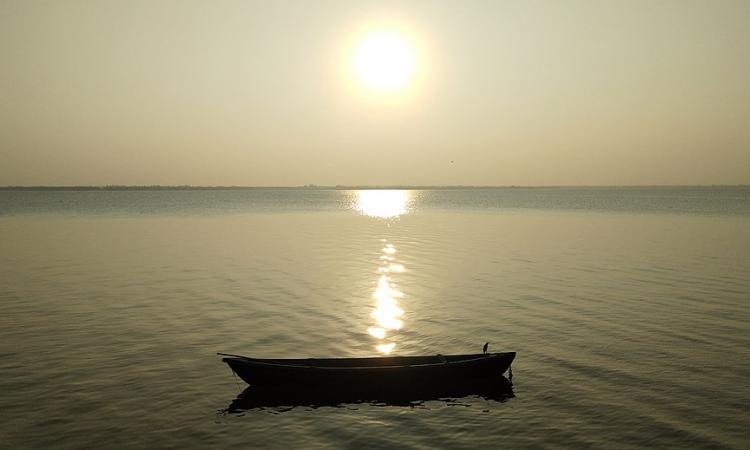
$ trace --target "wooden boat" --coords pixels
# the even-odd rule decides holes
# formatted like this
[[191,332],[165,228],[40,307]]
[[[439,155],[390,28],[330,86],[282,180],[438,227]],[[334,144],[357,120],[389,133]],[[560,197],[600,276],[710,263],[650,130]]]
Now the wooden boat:
[[372,385],[372,384],[402,386],[428,384],[452,384],[501,375],[508,370],[516,354],[514,352],[460,355],[410,356],[362,358],[293,359],[266,359],[252,358],[238,355],[220,354],[233,372],[250,385],[265,386]]

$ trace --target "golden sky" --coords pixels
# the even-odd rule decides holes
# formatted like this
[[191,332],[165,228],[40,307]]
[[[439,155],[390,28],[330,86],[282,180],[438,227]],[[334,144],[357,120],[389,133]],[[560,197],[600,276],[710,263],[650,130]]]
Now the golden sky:
[[0,185],[192,184],[197,185],[557,185],[732,184],[750,182],[750,1],[428,1],[420,2],[292,1],[62,1],[2,0],[0,4]]

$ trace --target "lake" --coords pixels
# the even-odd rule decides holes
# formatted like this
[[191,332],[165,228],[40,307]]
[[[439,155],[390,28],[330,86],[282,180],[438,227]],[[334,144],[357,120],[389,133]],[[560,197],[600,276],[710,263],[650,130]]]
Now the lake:
[[[587,448],[747,448],[750,444],[750,357],[750,187],[645,187],[641,188],[533,188],[388,190],[283,189],[96,191],[0,191],[0,447],[117,448],[207,447],[330,448]],[[420,401],[406,406],[379,403],[228,409],[244,387],[215,353],[225,352],[264,357],[341,357],[478,353],[487,340],[491,351],[516,351],[512,395],[500,401],[476,396]]]

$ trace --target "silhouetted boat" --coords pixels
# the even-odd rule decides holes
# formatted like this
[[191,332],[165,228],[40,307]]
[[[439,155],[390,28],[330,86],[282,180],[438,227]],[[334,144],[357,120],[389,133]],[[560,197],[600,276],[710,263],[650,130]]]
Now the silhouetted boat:
[[220,354],[225,356],[222,360],[243,380],[252,386],[307,386],[330,385],[364,386],[373,385],[384,386],[389,385],[393,386],[448,385],[501,375],[508,370],[516,354],[515,352],[460,355],[412,356],[361,358],[297,359],[261,359],[235,355]]

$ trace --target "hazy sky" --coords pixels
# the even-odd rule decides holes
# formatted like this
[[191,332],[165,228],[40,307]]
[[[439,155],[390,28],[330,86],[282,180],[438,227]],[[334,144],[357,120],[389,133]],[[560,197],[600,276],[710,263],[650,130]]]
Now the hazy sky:
[[[293,1],[0,1],[0,185],[163,184],[232,185],[373,184],[559,185],[606,184],[750,184],[750,1],[431,1],[419,2]],[[414,52],[417,75],[395,101],[382,101],[350,76],[350,49],[364,27],[397,26]]]

